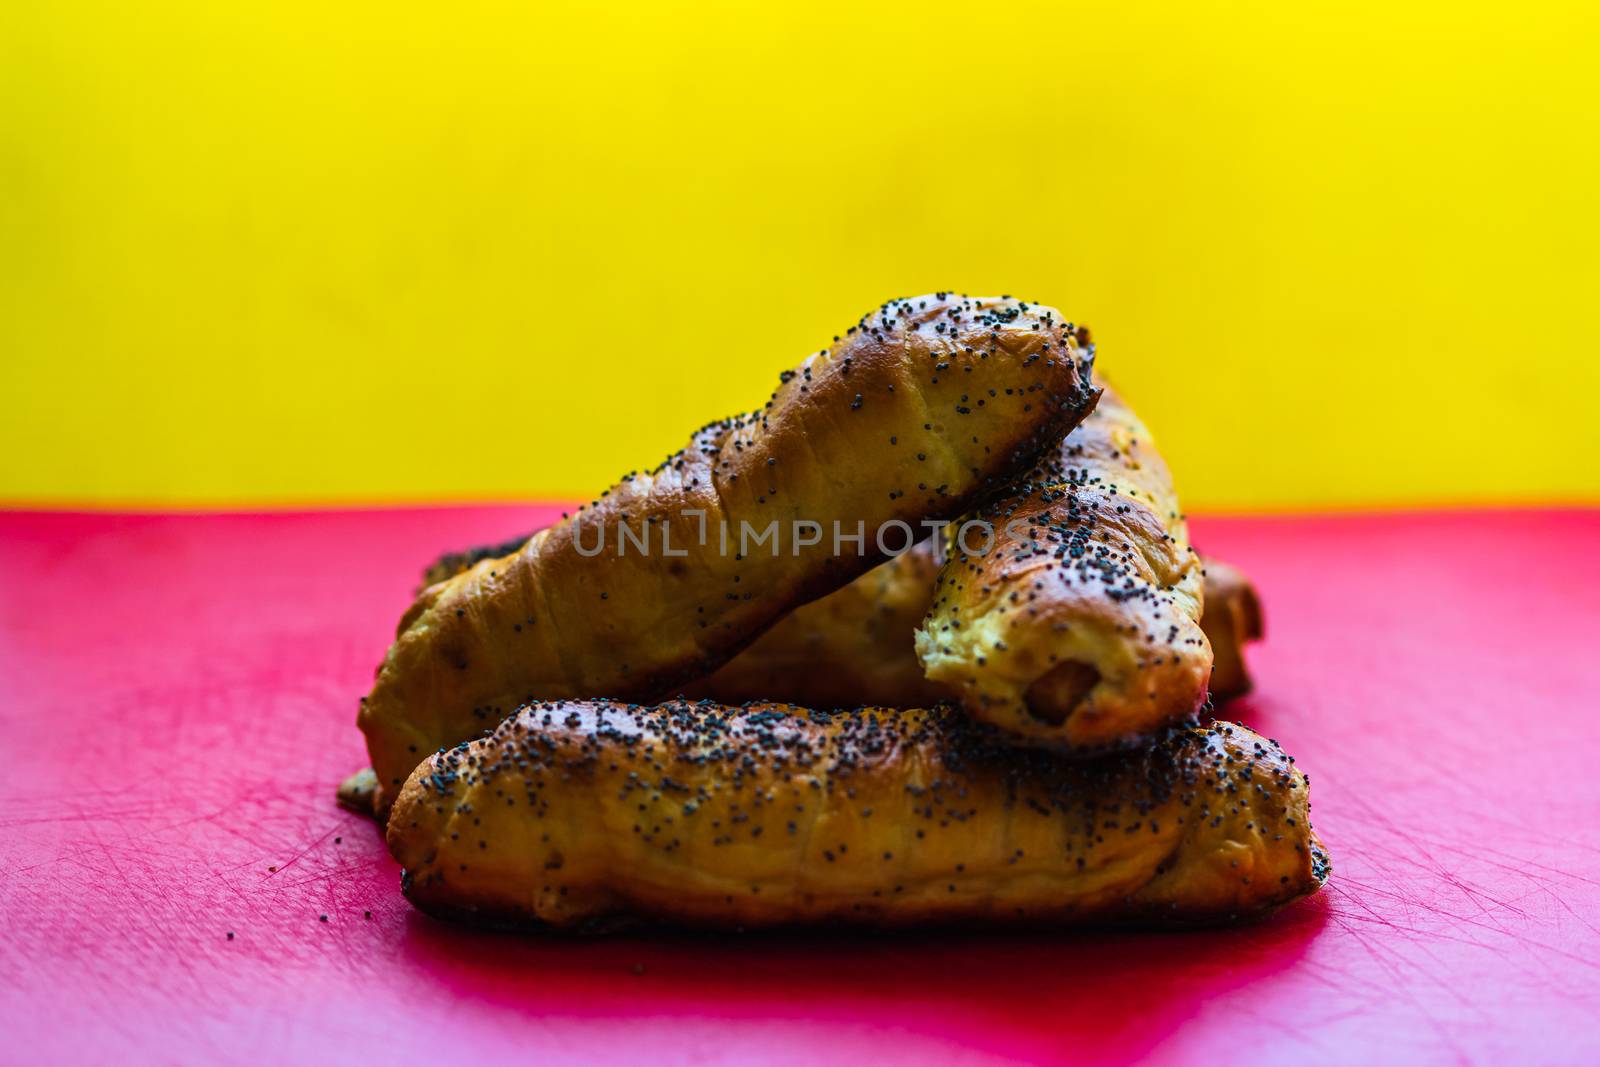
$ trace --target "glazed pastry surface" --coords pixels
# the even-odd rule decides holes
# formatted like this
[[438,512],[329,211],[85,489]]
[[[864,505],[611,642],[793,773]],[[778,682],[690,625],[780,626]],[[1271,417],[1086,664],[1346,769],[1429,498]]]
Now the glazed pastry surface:
[[938,578],[931,611],[915,636],[916,649],[929,679],[950,687],[967,713],[1023,741],[1064,750],[1093,751],[1136,745],[1171,724],[1194,717],[1205,701],[1213,653],[1199,622],[1203,606],[1203,568],[1191,547],[1169,474],[1146,429],[1129,407],[1107,388],[1096,410],[1064,445],[976,514],[994,534],[990,543],[977,536],[953,545]]
[[[405,777],[428,752],[480,734],[525,701],[602,693],[625,699],[656,699],[686,680],[708,674],[795,606],[838,588],[883,559],[875,544],[879,528],[953,517],[980,501],[1057,444],[1094,404],[1089,352],[1057,312],[1040,304],[938,295],[888,303],[850,328],[836,343],[787,372],[765,408],[708,426],[654,470],[630,475],[574,516],[533,536],[508,557],[484,559],[422,592],[404,618],[359,716],[377,778],[377,808],[383,810]],[[797,520],[865,532],[862,548],[836,553],[829,532],[807,547],[789,536]],[[747,320],[731,316],[720,325],[750,333]],[[771,526],[780,540],[770,551],[758,538]],[[709,341],[729,348],[743,339],[717,335]],[[756,539],[753,551],[740,536],[747,525]],[[733,541],[719,537],[725,521]]]
[[774,703],[736,708],[680,701],[646,709],[603,700],[530,704],[487,737],[428,758],[407,782],[386,829],[410,901],[430,913],[502,924],[583,927],[641,918],[742,927],[828,920],[893,925],[946,921],[1220,920],[1257,913],[1318,889],[1329,863],[1308,822],[1307,779],[1274,743],[1232,723],[1175,729],[1144,750],[1085,761],[1008,745],[1006,738],[951,709],[822,713]]

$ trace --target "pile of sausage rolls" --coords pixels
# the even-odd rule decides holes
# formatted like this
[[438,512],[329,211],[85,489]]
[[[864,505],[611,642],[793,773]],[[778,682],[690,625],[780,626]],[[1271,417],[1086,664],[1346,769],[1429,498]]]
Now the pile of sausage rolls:
[[745,928],[791,923],[1218,922],[1260,914],[1320,888],[1330,863],[1309,822],[1308,779],[1276,744],[1239,725],[1206,719],[1212,706],[1250,688],[1241,647],[1260,635],[1260,605],[1242,574],[1193,550],[1168,471],[1140,419],[1097,375],[1089,333],[1044,304],[942,293],[885,303],[789,371],[760,410],[705,426],[656,468],[632,473],[556,525],[499,545],[447,554],[431,565],[358,714],[373,767],[343,784],[341,801],[382,818],[407,898],[430,914],[501,925],[597,930],[646,921]]

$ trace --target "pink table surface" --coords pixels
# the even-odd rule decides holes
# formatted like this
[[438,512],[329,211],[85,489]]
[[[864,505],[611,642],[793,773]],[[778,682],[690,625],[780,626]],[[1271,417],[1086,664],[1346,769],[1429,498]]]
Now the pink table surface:
[[1230,713],[1282,741],[1312,775],[1315,821],[1336,862],[1328,890],[1255,926],[1190,933],[660,935],[589,941],[476,933],[412,913],[374,827],[332,805],[334,783],[364,761],[353,713],[421,564],[437,549],[515,533],[548,517],[551,509],[455,509],[218,516],[0,513],[0,728],[7,763],[0,821],[0,1059],[15,1062],[418,1062],[438,1056],[551,1063],[1065,1062],[1600,1062],[1600,780],[1593,720],[1600,709],[1600,512],[1473,513],[1333,518],[1197,520],[1201,546],[1249,569],[1265,595],[1270,638],[1252,654],[1260,689]]

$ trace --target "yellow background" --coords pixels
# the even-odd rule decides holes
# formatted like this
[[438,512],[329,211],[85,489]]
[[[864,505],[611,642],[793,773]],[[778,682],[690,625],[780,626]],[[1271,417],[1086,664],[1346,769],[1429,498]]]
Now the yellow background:
[[943,288],[1025,295],[1094,325],[1105,367],[1153,425],[1192,509],[1600,500],[1596,326],[1600,311],[1600,41],[1594,3],[1250,3],[630,5],[163,0],[99,5],[21,0],[0,15],[0,502],[205,505],[583,496],[680,445],[695,424],[761,402],[781,371],[881,299]]

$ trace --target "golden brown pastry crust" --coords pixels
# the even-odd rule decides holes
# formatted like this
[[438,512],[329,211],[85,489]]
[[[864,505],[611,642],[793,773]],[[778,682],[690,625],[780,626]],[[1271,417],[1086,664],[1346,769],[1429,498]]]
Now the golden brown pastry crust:
[[1253,683],[1244,660],[1243,648],[1246,643],[1260,640],[1265,634],[1259,595],[1246,576],[1237,568],[1216,559],[1202,557],[1205,573],[1205,604],[1200,623],[1211,644],[1214,660],[1209,687],[1212,703],[1221,703],[1251,692]]
[[581,928],[633,917],[729,926],[838,921],[893,925],[957,921],[1053,923],[1120,920],[1204,921],[1251,915],[1318,889],[1329,865],[1308,821],[1307,780],[1275,744],[1232,724],[1174,730],[1146,749],[1088,761],[1009,746],[1009,739],[953,710],[819,713],[784,705],[723,706],[677,702],[649,709],[601,700],[527,706],[485,738],[433,756],[415,771],[393,809],[386,834],[409,900],[430,913],[492,922]]
[[[976,515],[994,530],[987,553],[969,553],[956,543],[940,573],[931,612],[916,635],[916,648],[929,678],[952,687],[966,712],[1025,741],[1065,750],[1091,751],[1134,744],[1175,722],[1192,718],[1204,703],[1213,654],[1198,621],[1203,607],[1202,568],[1191,546],[1165,464],[1137,416],[1109,390],[1073,438]],[[981,548],[981,535],[967,542]]]
[[[413,767],[431,750],[476,736],[525,700],[604,693],[626,699],[650,699],[717,667],[791,608],[848,582],[880,560],[874,534],[888,524],[954,517],[1051,449],[1094,403],[1089,354],[1054,309],[1008,300],[940,295],[888,303],[850,329],[845,337],[786,374],[763,410],[701,429],[687,447],[650,472],[632,474],[573,517],[536,534],[510,557],[484,560],[423,592],[404,618],[359,717],[378,780],[380,810]],[[786,526],[798,519],[865,530],[867,551],[836,554],[830,537],[793,553]],[[780,554],[723,552],[717,530],[726,519],[736,544],[743,522],[760,532],[775,523],[784,548]],[[654,554],[622,549],[617,524],[653,534]],[[588,556],[603,531],[614,538],[613,549]],[[661,547],[664,528],[679,557],[667,557]]]
[[907,708],[929,706],[948,697],[945,688],[927,679],[915,655],[913,636],[928,610],[939,563],[930,544],[926,542],[885,562],[830,595],[797,608],[713,674],[682,686],[683,695],[731,704],[767,699],[821,709],[853,708],[865,705]]

